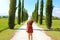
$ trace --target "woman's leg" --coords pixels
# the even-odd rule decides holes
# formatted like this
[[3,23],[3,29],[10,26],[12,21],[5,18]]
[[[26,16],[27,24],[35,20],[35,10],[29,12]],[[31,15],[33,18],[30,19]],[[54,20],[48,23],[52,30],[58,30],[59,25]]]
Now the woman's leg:
[[28,33],[28,40],[30,40],[30,33]]
[[30,36],[31,34],[31,40],[33,40],[33,37],[31,32]]

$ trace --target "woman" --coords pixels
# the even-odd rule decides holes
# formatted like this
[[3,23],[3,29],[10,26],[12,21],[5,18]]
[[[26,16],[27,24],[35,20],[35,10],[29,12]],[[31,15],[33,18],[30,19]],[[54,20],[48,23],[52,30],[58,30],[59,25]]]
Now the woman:
[[33,25],[33,20],[32,19],[27,22],[27,27],[28,39],[30,40],[30,36],[31,36],[31,40],[32,40],[32,36],[33,30],[32,23]]

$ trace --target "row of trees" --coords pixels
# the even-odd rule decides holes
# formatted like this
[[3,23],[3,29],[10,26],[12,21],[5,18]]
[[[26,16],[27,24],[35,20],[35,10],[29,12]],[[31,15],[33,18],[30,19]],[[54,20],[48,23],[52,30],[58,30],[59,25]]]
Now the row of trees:
[[[52,16],[52,20],[60,20],[60,17]],[[46,20],[46,16],[43,16],[42,20]],[[40,20],[40,15],[38,15],[38,20]],[[39,23],[40,23],[40,22],[39,21]]]
[[[48,29],[50,29],[52,24],[52,13],[53,7],[52,0],[46,0],[46,14],[45,12],[46,16],[46,25]],[[38,8],[39,0],[37,0],[37,3],[35,5],[35,9],[32,14],[32,18],[36,20],[37,23],[38,21],[38,15],[37,17],[38,13]],[[40,5],[40,16],[39,23],[42,24],[43,16],[43,7],[44,5],[43,0],[41,0]]]
[[8,16],[0,16],[0,18],[8,18]]
[[18,16],[17,20],[19,21],[17,21],[19,25],[21,22],[22,22],[27,20],[28,18],[28,14],[26,9],[24,9],[24,0],[22,0],[22,6],[21,4],[21,0],[19,0],[18,5],[18,6],[17,8],[16,6],[16,1],[18,0],[10,0],[10,4],[9,15],[9,20],[8,24],[10,29],[14,29],[15,23],[15,14],[16,10],[18,7]]

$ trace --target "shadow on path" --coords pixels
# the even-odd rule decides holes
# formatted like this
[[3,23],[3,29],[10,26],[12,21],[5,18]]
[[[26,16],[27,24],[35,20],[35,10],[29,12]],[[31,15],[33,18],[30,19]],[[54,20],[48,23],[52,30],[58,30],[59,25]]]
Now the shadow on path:
[[[60,31],[60,28],[53,28],[51,29],[43,29],[45,30],[41,29],[34,29],[32,30],[41,31]],[[21,28],[17,29],[19,28],[17,28],[13,30],[27,30],[23,28]]]

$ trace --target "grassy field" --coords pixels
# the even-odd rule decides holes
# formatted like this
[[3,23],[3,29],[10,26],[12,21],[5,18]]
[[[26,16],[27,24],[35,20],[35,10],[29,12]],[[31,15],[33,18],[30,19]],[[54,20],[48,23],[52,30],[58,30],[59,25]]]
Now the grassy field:
[[0,19],[0,40],[8,40],[12,37],[16,30],[16,29],[20,27],[20,26],[22,26],[17,24],[17,20],[15,20],[16,24],[15,28],[13,30],[9,29],[8,28],[8,19],[7,18],[4,18]]
[[[52,23],[52,29],[54,30],[46,31],[46,33],[50,36],[55,40],[60,40],[60,20],[53,20]],[[46,26],[45,21],[43,21],[43,25],[39,25],[40,28],[45,28],[43,29],[48,30]]]
[[8,27],[8,23],[7,25],[8,22],[8,19],[6,18],[1,18],[0,21],[0,30],[4,29]]
[[[0,20],[0,40],[8,40],[12,37],[16,30],[16,29],[20,27],[22,25],[18,25],[17,22],[17,18],[15,21],[16,25],[14,29],[15,30],[8,29],[8,19],[7,18],[3,18],[1,19]],[[48,31],[45,32],[55,40],[60,40],[60,20],[53,20],[52,27],[54,30]],[[40,28],[44,28],[44,29],[48,30],[46,26],[45,21],[43,21],[43,25],[39,25]]]

